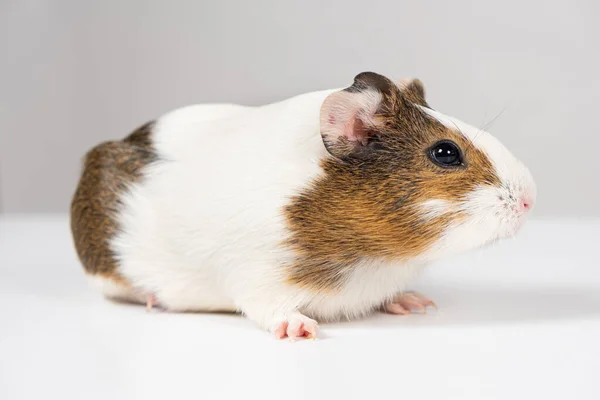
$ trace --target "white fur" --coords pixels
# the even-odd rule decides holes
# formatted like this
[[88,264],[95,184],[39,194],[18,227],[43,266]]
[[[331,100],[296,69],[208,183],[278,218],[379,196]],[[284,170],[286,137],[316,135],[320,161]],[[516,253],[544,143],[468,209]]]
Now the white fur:
[[106,297],[117,300],[136,303],[143,303],[146,301],[146,297],[143,292],[116,283],[112,280],[96,275],[87,275],[90,286],[97,288],[104,293]]
[[283,285],[282,267],[292,255],[279,250],[279,244],[286,234],[281,210],[292,196],[305,186],[321,172],[319,162],[326,154],[319,132],[319,116],[321,104],[330,91],[302,95],[283,102],[256,108],[233,106],[195,106],[176,111],[161,118],[156,124],[155,145],[161,161],[148,170],[146,178],[142,183],[134,186],[123,200],[125,206],[120,217],[122,232],[111,243],[120,260],[122,273],[136,285],[155,294],[162,306],[176,310],[241,310],[266,327],[276,315],[288,312],[288,308],[299,307],[306,301],[301,293]]
[[421,215],[424,219],[429,220],[439,217],[450,212],[455,211],[455,207],[448,201],[440,199],[430,199],[418,205],[419,209],[420,207]]
[[[380,260],[363,260],[344,281],[343,287],[337,292],[316,294],[285,282],[282,266],[292,263],[294,255],[279,245],[287,234],[281,210],[290,199],[322,172],[318,161],[327,155],[320,133],[320,109],[324,99],[334,91],[322,91],[299,96],[282,102],[260,107],[247,107],[232,105],[197,105],[174,111],[157,120],[154,139],[160,161],[152,165],[141,182],[134,185],[123,199],[123,208],[118,220],[123,230],[112,241],[111,246],[120,261],[121,273],[141,291],[154,294],[162,306],[174,310],[218,310],[241,311],[265,328],[272,328],[283,319],[298,311],[319,319],[352,318],[369,312],[397,294],[424,265],[421,261],[435,258],[452,246],[468,247],[481,240],[476,230],[464,224],[455,228],[465,242],[459,244],[459,236],[450,232],[420,260],[400,265],[392,265]],[[515,163],[493,138],[479,135],[476,140],[492,157],[508,183]],[[432,217],[445,213],[450,204],[433,199],[421,206]],[[473,195],[472,204],[485,201],[488,191],[484,188]],[[482,238],[487,238],[490,228],[486,226]],[[371,104],[377,97],[369,96],[366,103]],[[105,292],[110,295],[112,288],[105,287]]]

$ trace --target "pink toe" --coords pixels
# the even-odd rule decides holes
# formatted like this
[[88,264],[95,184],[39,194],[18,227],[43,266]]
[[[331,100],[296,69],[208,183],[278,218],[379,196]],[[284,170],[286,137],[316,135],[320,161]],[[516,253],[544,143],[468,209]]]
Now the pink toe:
[[278,340],[287,336],[291,341],[302,338],[316,338],[318,325],[315,321],[298,313],[297,315],[292,315],[285,321],[276,326],[272,331]]
[[437,306],[432,300],[425,296],[420,293],[416,292],[412,292],[411,294],[417,298],[423,306],[429,306],[433,307],[437,309]]
[[412,300],[404,299],[400,299],[399,302],[403,307],[412,311],[412,310],[416,310],[420,312],[424,312],[425,310],[424,306],[420,303],[411,299]]
[[303,322],[299,321],[294,321],[288,325],[287,334],[290,338],[296,338],[303,337],[304,335],[304,326]]
[[400,304],[396,303],[391,303],[385,306],[385,310],[390,313],[400,315],[405,315],[410,314],[410,311],[405,308]]
[[274,332],[275,336],[277,339],[281,339],[285,337],[288,326],[288,325],[287,321],[284,321],[276,328]]

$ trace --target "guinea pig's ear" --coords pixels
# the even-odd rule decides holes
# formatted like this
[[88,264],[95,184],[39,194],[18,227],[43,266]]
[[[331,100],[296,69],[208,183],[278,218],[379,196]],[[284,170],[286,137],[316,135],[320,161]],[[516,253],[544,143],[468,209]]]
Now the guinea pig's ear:
[[425,107],[430,108],[426,101],[425,94],[425,89],[423,83],[418,79],[407,78],[398,82],[398,86],[404,98],[413,103]]
[[380,113],[390,109],[399,93],[398,87],[391,81],[385,77],[371,72],[363,72],[355,77],[353,85],[345,89],[329,95],[322,104],[320,116],[320,128],[322,139],[329,153],[338,158],[345,159],[363,155],[370,151],[375,151],[377,147],[376,134],[383,121],[378,117]]

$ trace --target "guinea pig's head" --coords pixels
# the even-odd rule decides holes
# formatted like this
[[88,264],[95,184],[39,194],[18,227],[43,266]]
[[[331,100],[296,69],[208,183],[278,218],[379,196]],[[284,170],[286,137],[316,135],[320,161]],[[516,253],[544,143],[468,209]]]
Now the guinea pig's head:
[[[425,259],[433,259],[445,254],[469,249],[516,234],[536,201],[536,187],[529,170],[489,133],[436,111],[427,104],[422,83],[416,79],[397,84],[378,74],[366,72],[356,76],[352,87],[328,95],[321,108],[321,135],[329,155],[323,162],[324,175],[302,196],[307,208],[311,197],[316,205],[310,227],[300,236],[306,238],[321,228],[320,240],[346,254]],[[306,210],[296,209],[297,214],[304,211],[302,223],[307,223]],[[310,248],[310,239],[305,239]]]

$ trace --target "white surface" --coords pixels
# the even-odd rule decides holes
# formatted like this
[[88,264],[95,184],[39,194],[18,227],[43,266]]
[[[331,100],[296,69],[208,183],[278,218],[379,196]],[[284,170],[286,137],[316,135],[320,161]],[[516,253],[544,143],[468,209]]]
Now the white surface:
[[600,399],[600,258],[597,253],[600,242],[600,221],[531,221],[516,238],[430,268],[415,287],[435,300],[440,308],[439,312],[405,317],[380,315],[354,322],[322,325],[321,340],[291,343],[275,340],[246,320],[235,315],[146,313],[143,307],[108,302],[88,286],[73,252],[65,216],[7,217],[0,218],[0,399],[181,399],[259,398],[266,399],[386,399]]

